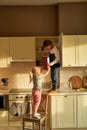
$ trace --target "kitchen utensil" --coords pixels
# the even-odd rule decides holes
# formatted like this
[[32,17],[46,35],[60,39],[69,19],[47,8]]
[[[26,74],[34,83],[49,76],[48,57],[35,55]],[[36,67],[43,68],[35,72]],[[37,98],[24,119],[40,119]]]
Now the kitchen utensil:
[[68,81],[72,86],[73,89],[77,89],[81,87],[82,87],[82,79],[78,76],[74,76],[70,77]]
[[82,81],[82,86],[85,88],[87,88],[87,75],[85,76],[83,76]]

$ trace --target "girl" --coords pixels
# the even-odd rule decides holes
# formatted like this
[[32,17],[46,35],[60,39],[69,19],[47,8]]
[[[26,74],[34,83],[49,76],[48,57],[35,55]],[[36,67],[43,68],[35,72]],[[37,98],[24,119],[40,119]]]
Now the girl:
[[33,80],[33,84],[32,93],[33,98],[32,111],[33,117],[40,119],[38,118],[40,118],[40,114],[38,113],[37,112],[38,108],[40,104],[41,98],[42,82],[42,77],[43,77],[47,76],[48,72],[49,74],[50,68],[49,66],[47,71],[45,72],[47,73],[42,74],[44,73],[41,73],[40,67],[35,66],[35,67],[32,68],[32,76],[30,73],[30,81]]

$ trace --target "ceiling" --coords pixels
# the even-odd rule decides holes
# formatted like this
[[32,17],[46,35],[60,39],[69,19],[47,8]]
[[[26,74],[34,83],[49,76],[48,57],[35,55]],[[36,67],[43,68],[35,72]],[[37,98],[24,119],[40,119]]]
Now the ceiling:
[[0,5],[50,5],[57,4],[63,2],[87,2],[87,0],[0,0]]

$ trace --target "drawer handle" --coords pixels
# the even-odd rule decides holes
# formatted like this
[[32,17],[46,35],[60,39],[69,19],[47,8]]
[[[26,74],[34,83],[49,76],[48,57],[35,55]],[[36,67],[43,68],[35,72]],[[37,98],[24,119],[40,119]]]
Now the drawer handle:
[[67,95],[63,96],[66,97],[67,97]]

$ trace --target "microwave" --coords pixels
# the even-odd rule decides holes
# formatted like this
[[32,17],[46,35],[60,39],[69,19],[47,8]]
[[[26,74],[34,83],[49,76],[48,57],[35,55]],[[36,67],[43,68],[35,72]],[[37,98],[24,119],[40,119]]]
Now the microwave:
[[8,95],[0,95],[0,110],[7,110],[8,108]]

